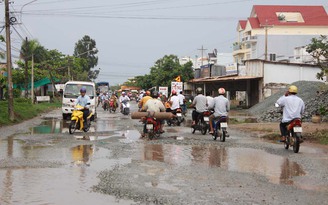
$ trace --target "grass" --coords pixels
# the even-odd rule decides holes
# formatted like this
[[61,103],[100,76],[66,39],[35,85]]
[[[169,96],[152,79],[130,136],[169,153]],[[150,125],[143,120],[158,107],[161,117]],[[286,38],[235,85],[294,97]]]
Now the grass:
[[310,133],[304,136],[306,139],[307,140],[320,143],[321,144],[328,145],[328,129],[323,129],[325,130],[318,130],[312,133]]
[[41,113],[49,111],[61,107],[61,103],[59,100],[55,100],[55,101],[50,103],[46,102],[36,104],[32,104],[29,99],[19,98],[15,99],[14,100],[14,113],[15,117],[14,121],[10,121],[10,120],[8,116],[8,102],[6,101],[0,101],[0,126],[9,125],[10,125],[21,122],[25,120],[27,120],[37,116]]

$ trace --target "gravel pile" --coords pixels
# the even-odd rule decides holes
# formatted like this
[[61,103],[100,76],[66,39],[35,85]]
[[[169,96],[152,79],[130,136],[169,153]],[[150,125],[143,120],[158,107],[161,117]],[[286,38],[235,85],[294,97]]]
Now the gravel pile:
[[[305,106],[305,113],[303,116],[303,121],[311,121],[311,117],[321,108],[327,109],[328,101],[328,91],[327,87],[324,83],[311,81],[298,81],[292,84],[298,87],[298,96],[304,100]],[[257,116],[258,121],[263,122],[273,122],[280,121],[282,115],[278,111],[274,106],[275,102],[285,93],[288,88],[287,88],[279,90],[280,91],[269,97],[263,101],[250,108],[249,111],[252,115]]]

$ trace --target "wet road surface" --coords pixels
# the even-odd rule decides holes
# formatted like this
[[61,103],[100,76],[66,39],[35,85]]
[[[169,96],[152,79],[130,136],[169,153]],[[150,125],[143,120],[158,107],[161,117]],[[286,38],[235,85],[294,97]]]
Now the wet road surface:
[[11,128],[0,128],[6,136],[0,137],[0,204],[141,204],[281,204],[285,203],[310,204],[326,204],[328,192],[328,149],[316,147],[310,144],[303,143],[299,154],[294,154],[292,150],[285,150],[281,144],[251,137],[246,133],[239,133],[230,129],[230,137],[225,142],[213,141],[210,135],[202,135],[198,132],[192,134],[188,124],[189,120],[180,127],[165,127],[166,132],[158,139],[150,141],[145,139],[140,139],[141,123],[119,113],[110,113],[98,108],[98,118],[88,133],[78,132],[72,135],[68,134],[68,121],[63,121],[59,110],[44,115],[38,124],[32,123],[24,123],[14,135],[6,135],[5,129]]

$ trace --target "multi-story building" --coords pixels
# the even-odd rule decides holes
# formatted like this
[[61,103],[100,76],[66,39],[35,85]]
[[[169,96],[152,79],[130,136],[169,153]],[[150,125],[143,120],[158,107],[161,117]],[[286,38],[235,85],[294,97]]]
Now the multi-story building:
[[258,59],[274,61],[293,62],[295,59],[299,64],[301,58],[308,62],[309,60],[303,52],[299,57],[294,49],[308,45],[311,41],[312,38],[322,35],[328,35],[328,16],[323,6],[306,6],[254,5],[249,18],[246,20],[240,20],[237,27],[238,39],[233,46],[233,50],[234,62],[241,64],[247,60]]

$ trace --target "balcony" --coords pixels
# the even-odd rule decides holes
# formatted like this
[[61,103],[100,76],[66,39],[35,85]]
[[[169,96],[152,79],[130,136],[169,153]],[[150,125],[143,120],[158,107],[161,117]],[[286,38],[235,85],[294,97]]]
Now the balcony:
[[249,36],[251,35],[247,36],[243,38],[242,37],[242,42],[257,42],[257,36]]

